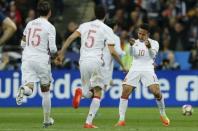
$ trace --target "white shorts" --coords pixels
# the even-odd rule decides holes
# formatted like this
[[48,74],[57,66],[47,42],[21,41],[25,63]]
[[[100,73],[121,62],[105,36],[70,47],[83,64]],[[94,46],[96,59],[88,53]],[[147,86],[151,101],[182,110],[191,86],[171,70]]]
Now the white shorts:
[[51,70],[51,65],[49,64],[40,63],[32,61],[23,61],[22,64],[21,68],[22,72],[22,84],[24,84],[32,82],[34,82],[32,83],[40,81],[41,84],[48,84],[50,83],[52,79]]
[[112,81],[113,72],[113,68],[114,66],[113,61],[111,65],[102,67],[102,71],[101,69],[103,76],[104,81],[104,85],[105,85],[109,86],[110,84],[111,79]]
[[80,70],[82,85],[82,90],[84,95],[85,95],[93,88],[97,86],[101,87],[102,89],[104,88],[104,84],[103,77],[101,71],[101,64],[99,64],[99,62],[92,60],[93,61],[89,60],[91,61],[81,61],[79,62],[80,66]]
[[138,87],[140,81],[142,82],[143,86],[146,86],[147,87],[153,84],[159,84],[158,78],[157,77],[154,71],[133,71],[131,68],[130,70],[126,76],[123,82],[123,84],[129,85],[134,87]]

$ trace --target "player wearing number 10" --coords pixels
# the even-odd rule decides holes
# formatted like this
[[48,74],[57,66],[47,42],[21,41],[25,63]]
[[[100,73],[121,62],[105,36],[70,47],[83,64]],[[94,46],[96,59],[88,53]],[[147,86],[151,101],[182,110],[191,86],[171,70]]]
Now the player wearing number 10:
[[134,39],[130,39],[130,43],[132,47],[133,60],[132,65],[127,75],[126,76],[122,86],[123,87],[122,94],[121,99],[120,97],[119,111],[119,115],[120,117],[118,122],[115,126],[124,126],[125,124],[125,114],[128,104],[128,98],[131,93],[134,89],[138,87],[138,84],[140,80],[144,86],[147,87],[154,96],[156,100],[160,113],[160,118],[163,124],[163,125],[168,126],[170,122],[165,112],[165,106],[163,97],[161,92],[160,92],[158,79],[154,71],[154,59],[159,49],[159,45],[158,42],[149,38],[149,27],[147,24],[143,24],[139,27],[138,34],[138,39],[136,40]]
[[51,107],[50,88],[51,78],[52,80],[51,71],[51,64],[50,60],[53,55],[57,54],[57,49],[55,41],[56,35],[55,29],[54,27],[48,20],[51,15],[51,9],[50,4],[46,1],[41,1],[38,5],[37,10],[40,17],[36,19],[29,22],[26,27],[24,31],[22,41],[21,39],[21,44],[24,48],[22,58],[22,68],[21,66],[22,74],[22,86],[19,88],[18,93],[16,99],[16,104],[21,105],[23,101],[23,96],[29,96],[33,93],[34,83],[38,81],[40,82],[40,85],[43,96],[42,101],[43,110],[44,118],[43,127],[45,128],[53,124],[54,120],[50,117]]

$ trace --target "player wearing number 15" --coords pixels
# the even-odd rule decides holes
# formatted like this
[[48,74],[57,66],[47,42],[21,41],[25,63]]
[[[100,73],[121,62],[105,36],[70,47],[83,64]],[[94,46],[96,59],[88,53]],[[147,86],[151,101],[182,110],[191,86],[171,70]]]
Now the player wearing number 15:
[[132,47],[133,60],[132,65],[127,75],[126,76],[122,86],[123,88],[119,106],[119,115],[120,117],[118,122],[115,126],[124,126],[125,124],[125,114],[128,104],[128,98],[131,93],[133,89],[138,87],[138,83],[141,81],[144,87],[147,87],[154,96],[156,100],[159,110],[160,114],[160,118],[164,126],[168,126],[170,122],[165,112],[165,106],[163,97],[161,92],[160,91],[158,79],[154,71],[154,59],[159,49],[159,45],[158,42],[149,38],[149,27],[147,24],[143,24],[139,27],[138,34],[138,40],[132,39],[129,41]]
[[22,74],[22,86],[19,88],[18,93],[16,99],[16,104],[21,105],[23,101],[23,96],[29,96],[33,93],[34,83],[38,81],[40,82],[40,85],[43,97],[42,100],[43,111],[44,117],[43,127],[47,127],[53,124],[54,120],[50,117],[51,107],[50,88],[51,78],[52,80],[51,73],[51,61],[50,63],[51,57],[52,57],[56,54],[57,50],[56,44],[55,41],[56,35],[54,26],[48,21],[48,20],[51,15],[51,9],[50,4],[46,1],[41,1],[38,5],[37,10],[40,17],[36,19],[29,22],[26,27],[24,31],[22,41],[21,39],[21,44],[24,48],[22,58],[22,68],[21,66]]

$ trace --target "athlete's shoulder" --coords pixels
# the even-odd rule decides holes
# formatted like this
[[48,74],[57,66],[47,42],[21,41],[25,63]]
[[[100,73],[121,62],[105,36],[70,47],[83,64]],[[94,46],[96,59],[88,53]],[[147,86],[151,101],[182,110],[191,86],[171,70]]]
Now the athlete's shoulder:
[[111,28],[107,25],[103,23],[103,26],[105,30],[113,32],[112,28]]
[[55,29],[54,25],[50,22],[47,20],[43,23],[47,26],[49,27],[47,28]]
[[114,39],[116,40],[120,40],[119,36],[118,35],[114,33]]
[[92,24],[94,22],[90,21],[89,22],[85,22],[80,24],[80,27],[86,27]]
[[56,30],[54,25],[52,25],[49,21],[49,25],[50,29],[55,31]]
[[30,25],[31,25],[34,20],[29,21],[26,25],[26,27]]
[[56,30],[54,25],[50,22],[47,20],[43,20],[42,22],[43,26],[41,26],[46,28],[44,29],[48,29],[46,30],[50,32],[53,31],[54,32]]
[[135,43],[139,43],[140,42],[139,39],[135,39]]
[[154,40],[149,38],[150,43],[152,47],[158,50],[159,49],[159,45],[158,41]]
[[149,38],[148,40],[152,43],[155,44],[159,44],[158,41],[157,41],[153,39]]

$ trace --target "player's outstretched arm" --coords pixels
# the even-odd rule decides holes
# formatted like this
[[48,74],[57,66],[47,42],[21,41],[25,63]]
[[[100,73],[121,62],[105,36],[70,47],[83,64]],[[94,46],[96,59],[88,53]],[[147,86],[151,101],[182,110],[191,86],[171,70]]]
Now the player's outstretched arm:
[[79,37],[80,37],[81,33],[80,35],[80,32],[76,31],[74,32],[67,38],[62,47],[61,50],[62,53],[65,53],[67,49],[73,41]]
[[3,21],[2,26],[3,30],[3,34],[0,39],[0,46],[3,44],[16,32],[17,28],[15,24],[10,18],[6,17]]
[[66,40],[63,45],[61,49],[58,53],[58,57],[57,55],[55,62],[56,60],[56,64],[62,64],[64,57],[65,53],[67,49],[74,40],[81,36],[80,32],[76,31],[72,33]]

